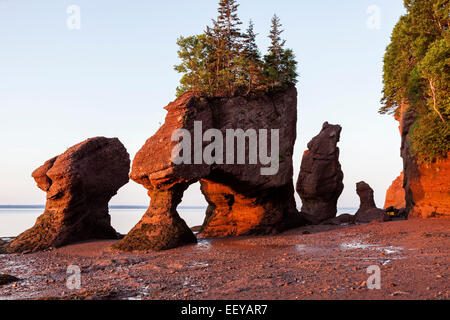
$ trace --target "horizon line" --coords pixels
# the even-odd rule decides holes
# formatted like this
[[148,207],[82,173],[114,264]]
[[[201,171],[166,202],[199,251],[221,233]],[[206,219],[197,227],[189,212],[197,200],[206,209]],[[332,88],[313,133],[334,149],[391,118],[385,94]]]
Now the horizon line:
[[[33,208],[40,209],[44,209],[46,205],[0,205],[0,209],[17,208],[28,208],[32,209]],[[147,205],[111,205],[107,207],[113,209],[118,209],[122,208],[127,209],[127,208],[134,209],[141,209],[150,207]],[[178,208],[188,208],[186,209],[193,208],[208,208],[205,206],[182,206]]]
[[[45,209],[45,205],[0,205],[0,209]],[[107,207],[110,209],[148,209],[149,205],[111,205]],[[207,206],[179,206],[178,209],[206,209],[209,207]],[[345,206],[343,207],[337,207],[337,209],[358,209],[358,206]],[[301,211],[301,208],[297,207],[298,210]]]

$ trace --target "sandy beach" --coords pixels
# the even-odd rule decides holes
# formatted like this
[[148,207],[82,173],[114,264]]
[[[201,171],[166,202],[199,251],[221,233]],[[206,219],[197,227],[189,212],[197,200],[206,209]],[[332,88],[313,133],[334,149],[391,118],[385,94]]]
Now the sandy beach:
[[[346,226],[307,226],[278,235],[266,237],[200,240],[198,244],[161,252],[135,253],[116,252],[111,250],[112,241],[81,243],[49,251],[26,255],[0,255],[0,274],[7,274],[19,277],[20,281],[0,287],[0,299],[146,299],[150,300],[179,299],[203,300],[210,299],[286,299],[290,300],[327,299],[449,299],[450,271],[449,237],[450,219],[429,219]],[[69,290],[66,285],[68,265],[78,265],[81,269],[81,290]],[[377,265],[381,270],[381,290],[368,290],[367,285],[367,267]]]

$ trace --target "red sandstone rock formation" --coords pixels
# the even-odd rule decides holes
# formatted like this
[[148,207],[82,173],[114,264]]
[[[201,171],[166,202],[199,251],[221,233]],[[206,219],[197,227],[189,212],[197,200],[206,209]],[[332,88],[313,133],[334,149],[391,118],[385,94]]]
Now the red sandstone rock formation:
[[118,139],[110,139],[99,137],[87,140],[70,148],[64,153],[48,161],[31,174],[40,188],[47,193],[47,201],[45,211],[37,220],[35,226],[18,236],[8,247],[8,252],[33,252],[54,247],[60,247],[71,243],[93,239],[117,239],[117,234],[110,224],[110,217],[108,213],[108,203],[121,187],[129,181],[128,174],[130,166],[129,156],[125,148]]
[[[293,86],[285,91],[269,96],[222,98],[208,99],[188,92],[166,107],[168,113],[164,124],[154,136],[150,138],[137,154],[134,160],[130,177],[148,190],[151,201],[150,207],[142,219],[124,239],[113,247],[122,250],[162,250],[196,242],[196,238],[183,220],[178,215],[176,208],[181,201],[183,193],[191,184],[200,181],[202,191],[209,204],[205,221],[200,233],[200,237],[217,237],[272,233],[298,226],[300,222],[294,199],[292,155],[296,136],[297,110],[297,90]],[[171,137],[176,130],[185,129],[194,136],[195,122],[201,121],[203,134],[208,129],[219,129],[225,138],[226,129],[268,129],[270,142],[270,129],[280,129],[280,165],[277,175],[261,175],[261,169],[268,166],[261,164],[248,164],[249,148],[248,139],[246,145],[246,164],[206,164],[204,160],[195,165],[194,144],[190,154],[191,164],[174,164],[172,152],[179,142],[172,141]],[[224,147],[224,156],[237,149],[229,150]],[[204,142],[200,147],[204,149],[209,143]]]
[[411,216],[427,218],[450,216],[450,152],[449,157],[445,160],[441,160],[431,164],[423,164],[416,167],[412,161],[406,166],[409,173],[405,188],[409,190],[406,197]]
[[401,154],[404,165],[404,184],[406,203],[406,207],[411,217],[418,217],[425,218],[445,216],[450,216],[450,151],[447,158],[430,164],[424,163],[419,163],[416,158],[412,155],[410,142],[408,137],[410,128],[415,121],[416,115],[413,110],[408,109],[408,105],[403,105],[397,112],[396,118],[400,123],[400,131],[402,139]]
[[300,173],[297,184],[297,191],[301,198],[303,203],[302,214],[310,223],[317,224],[336,217],[337,211],[337,202],[344,188],[343,181],[344,176],[339,161],[339,148],[336,146],[340,139],[341,127],[337,125],[331,125],[326,122],[323,126],[322,130],[319,135],[313,138],[308,145],[309,150],[304,153]]
[[357,193],[360,198],[360,207],[357,213],[365,211],[370,209],[377,208],[374,199],[374,192],[372,188],[365,182],[361,182],[357,183],[357,190],[356,188]]
[[357,185],[357,193],[360,198],[360,207],[358,211],[355,216],[355,221],[359,223],[368,223],[374,221],[388,221],[389,218],[384,210],[377,208],[374,199],[374,192],[372,188],[368,184],[364,182],[359,182]]
[[387,191],[386,196],[386,198],[384,208],[386,209],[392,207],[399,209],[405,208],[406,206],[405,193],[403,186],[404,176],[402,171],[401,175],[394,180],[392,184]]
[[[293,219],[297,213],[291,198],[294,192],[293,185],[288,185],[281,187],[276,190],[270,189],[257,192],[251,192],[244,190],[239,191],[239,187],[233,188],[225,184],[222,184],[207,180],[201,180],[201,189],[209,205],[206,214],[206,218],[203,226],[200,232],[200,237],[223,237],[256,234],[269,234],[276,233],[297,225]],[[291,225],[289,220],[293,220]]]

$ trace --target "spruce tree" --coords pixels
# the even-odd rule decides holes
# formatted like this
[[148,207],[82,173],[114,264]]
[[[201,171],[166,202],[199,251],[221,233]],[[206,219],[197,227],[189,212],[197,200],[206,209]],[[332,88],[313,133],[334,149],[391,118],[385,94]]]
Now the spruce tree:
[[215,73],[216,90],[219,92],[223,90],[226,95],[234,95],[235,91],[235,82],[239,75],[240,66],[238,62],[240,57],[243,44],[243,36],[239,27],[242,23],[238,17],[237,12],[239,5],[235,0],[220,0],[218,11],[219,14],[216,20],[213,20],[213,28],[207,27],[206,33],[211,43],[213,50],[213,54]]
[[284,32],[279,17],[275,14],[272,20],[272,25],[269,37],[271,39],[271,43],[268,54],[264,58],[264,69],[267,80],[267,85],[273,89],[277,87],[284,87],[290,84],[296,83],[297,74],[296,69],[297,62],[295,61],[295,57],[292,50],[284,48],[286,41],[281,38],[281,34]]
[[177,89],[178,96],[188,91],[196,91],[211,96],[233,96],[244,93],[249,94],[255,91],[283,88],[296,82],[297,74],[295,57],[292,50],[284,49],[285,41],[280,37],[283,31],[279,18],[275,15],[272,20],[272,28],[270,34],[271,43],[268,54],[262,59],[256,43],[256,35],[253,24],[251,20],[246,33],[242,34],[240,28],[241,22],[237,14],[238,6],[235,0],[220,0],[217,19],[213,21],[212,26],[207,28],[204,34],[185,38],[178,38],[180,64],[175,66],[175,70],[183,74],[180,85]]
[[180,81],[180,85],[177,89],[177,95],[178,97],[188,91],[192,91],[201,92],[209,95],[213,93],[213,80],[211,76],[212,73],[210,69],[209,58],[211,51],[211,49],[206,40],[206,36],[204,35],[185,37],[180,37],[177,41],[179,48],[178,53],[181,63],[173,68],[179,73],[183,73],[183,77]]
[[249,26],[245,35],[245,37],[243,47],[244,54],[250,59],[255,61],[260,60],[260,53],[258,47],[256,43],[256,38],[257,34],[255,34],[254,28],[254,24],[252,20],[251,21],[250,19]]
[[280,21],[280,18],[275,14],[272,19],[272,26],[269,37],[271,41],[271,44],[269,48],[269,53],[274,55],[278,62],[279,61],[280,61],[284,46],[286,42],[286,41],[281,38],[281,34],[285,31],[283,30],[282,29],[282,25]]
[[397,113],[400,106],[404,105],[415,114],[415,120],[409,131],[409,142],[411,146],[412,155],[416,157],[418,161],[430,162],[448,156],[450,148],[450,29],[450,2],[446,0],[405,0],[404,2],[407,13],[401,17],[394,29],[391,38],[391,42],[387,48],[384,60],[383,92],[382,107],[379,113]]
[[281,87],[285,87],[289,85],[295,84],[298,82],[297,77],[298,77],[297,68],[297,64],[296,58],[292,49],[284,49],[281,56],[280,71],[280,77]]
[[255,34],[253,21],[251,19],[245,37],[243,48],[243,54],[245,69],[245,76],[247,84],[247,95],[261,84],[263,76],[263,64],[261,60],[261,54],[256,43],[256,38],[257,34]]

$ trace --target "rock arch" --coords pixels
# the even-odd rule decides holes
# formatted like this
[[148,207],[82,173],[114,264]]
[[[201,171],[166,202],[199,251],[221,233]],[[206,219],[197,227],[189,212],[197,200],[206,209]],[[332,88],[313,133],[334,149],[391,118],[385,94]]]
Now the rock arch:
[[[299,226],[303,222],[296,208],[294,196],[292,155],[296,138],[297,112],[297,92],[294,86],[283,91],[270,95],[262,95],[251,97],[217,98],[208,99],[193,93],[186,93],[165,108],[168,112],[165,122],[155,135],[149,139],[135,157],[130,178],[145,187],[151,199],[149,208],[141,220],[128,235],[114,246],[116,249],[129,251],[136,250],[164,250],[196,242],[196,238],[176,210],[184,193],[190,185],[200,181],[202,192],[209,204],[200,236],[213,237],[236,236],[254,234],[268,234]],[[172,141],[172,136],[175,131],[182,129],[195,135],[195,122],[201,122],[203,130],[216,129],[224,133],[229,129],[268,129],[279,129],[279,145],[280,157],[278,174],[270,176],[261,175],[262,164],[243,164],[239,165],[219,164],[174,164],[172,154],[177,142]],[[195,158],[194,149],[191,149],[191,159]],[[207,147],[208,143],[202,142],[201,148]],[[248,143],[245,150],[248,155],[249,149]]]

